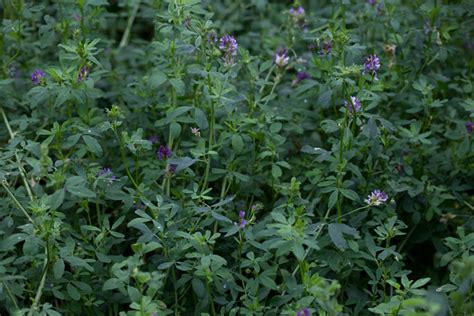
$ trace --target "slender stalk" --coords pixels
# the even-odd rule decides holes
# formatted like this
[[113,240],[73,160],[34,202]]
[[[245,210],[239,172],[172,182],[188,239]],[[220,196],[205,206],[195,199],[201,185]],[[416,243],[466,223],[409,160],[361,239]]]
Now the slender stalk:
[[8,286],[7,282],[2,282],[2,283],[5,287],[7,294],[12,302],[14,304],[17,311],[20,310],[20,309],[15,298],[15,297]]
[[33,315],[33,311],[37,309],[41,298],[43,289],[45,284],[48,269],[49,259],[49,255],[48,250],[49,248],[48,241],[45,250],[45,254],[46,256],[44,260],[43,270],[41,280],[34,299],[32,305],[28,314],[28,316],[32,316]]
[[[32,191],[26,177],[26,175],[20,163],[20,160],[18,155],[16,151],[15,152],[15,157],[18,164],[18,168],[21,176],[24,183],[25,188],[30,199],[30,201],[34,199]],[[11,140],[15,139],[14,138],[14,134],[12,130],[5,112],[4,111],[2,107],[0,107],[0,112],[2,115],[4,122],[6,126]]]
[[9,195],[13,200],[20,210],[21,210],[31,223],[35,223],[34,222],[32,218],[28,213],[26,210],[17,199],[10,189],[9,189],[7,181],[4,180],[0,182]]
[[[208,146],[210,152],[213,146],[213,139],[215,120],[215,106],[213,100],[211,96],[210,105],[211,106],[210,113],[209,133]],[[210,170],[211,159],[210,154],[209,154],[206,161],[206,167],[205,174],[202,186],[201,187],[201,192],[204,192],[207,188],[208,178]],[[209,75],[208,74],[207,81],[209,94],[211,94],[212,85],[211,84],[211,79]]]
[[174,304],[175,316],[178,316],[178,297],[176,281],[176,274],[174,266],[172,266],[172,275],[173,281],[174,299]]
[[[268,96],[269,97],[273,94],[276,87],[280,81],[280,76],[281,78],[280,74],[277,74],[277,75],[274,82],[271,90]],[[270,100],[270,98],[268,98],[264,104],[263,107],[265,107],[268,103]]]
[[127,26],[124,32],[121,40],[118,48],[122,48],[127,46],[130,38],[130,33],[137,13],[140,5],[140,0],[137,0],[133,9],[132,13],[129,17],[127,24]]
[[206,287],[208,294],[210,302],[212,315],[215,316],[217,315],[215,308],[215,307],[212,295],[209,284],[209,283],[206,279]]
[[119,143],[119,149],[122,161],[124,165],[126,173],[128,177],[137,190],[139,187],[135,180],[134,179],[129,169],[127,160],[126,159],[124,148],[124,145],[121,138],[118,134],[116,129],[114,126],[113,131]]

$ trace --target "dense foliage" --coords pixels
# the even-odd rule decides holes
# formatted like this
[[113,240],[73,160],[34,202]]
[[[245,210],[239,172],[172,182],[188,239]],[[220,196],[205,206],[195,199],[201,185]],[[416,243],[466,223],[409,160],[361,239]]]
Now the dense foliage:
[[0,43],[0,314],[24,315],[472,315],[474,311],[474,163],[472,125],[474,114],[474,2],[467,0],[368,0],[287,1],[253,0],[85,0],[53,1],[2,0]]

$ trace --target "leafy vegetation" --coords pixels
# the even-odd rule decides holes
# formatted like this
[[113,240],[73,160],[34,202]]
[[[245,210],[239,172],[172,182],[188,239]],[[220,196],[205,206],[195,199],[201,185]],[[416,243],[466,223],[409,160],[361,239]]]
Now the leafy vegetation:
[[2,17],[0,41],[0,314],[20,315],[472,315],[474,311],[474,163],[472,125],[474,114],[474,4],[470,1],[334,0],[330,1],[210,0],[92,0],[48,1],[3,0],[0,5]]

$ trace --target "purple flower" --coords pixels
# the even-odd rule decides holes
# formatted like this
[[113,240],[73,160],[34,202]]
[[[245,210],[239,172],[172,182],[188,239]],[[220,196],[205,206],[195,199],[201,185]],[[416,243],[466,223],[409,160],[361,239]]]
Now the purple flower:
[[154,144],[159,142],[159,136],[157,135],[150,135],[148,138],[149,141]]
[[332,42],[329,40],[325,40],[322,45],[321,54],[330,54],[332,49]]
[[311,79],[311,75],[309,73],[302,71],[297,73],[296,78],[293,82],[295,84],[296,84],[307,79]]
[[208,42],[212,44],[215,44],[217,41],[217,35],[215,31],[210,31],[208,34]]
[[236,40],[233,36],[228,35],[224,35],[220,40],[219,48],[224,54],[224,61],[226,66],[230,67],[234,65],[235,64],[233,56],[235,56],[237,52],[238,44]]
[[473,132],[473,122],[469,121],[465,123],[466,133],[467,131],[468,136],[471,136]]
[[296,9],[292,7],[289,11],[290,15],[291,15],[296,18],[299,18],[305,15],[305,11],[303,7],[301,6]]
[[176,173],[177,167],[179,165],[175,164],[168,164],[167,167],[166,171],[168,174],[172,174]]
[[238,43],[234,37],[229,35],[224,35],[220,40],[220,44],[219,46],[220,50],[224,52],[224,54],[229,55],[235,55],[237,51],[238,47]]
[[361,107],[361,102],[357,97],[351,96],[350,99],[350,101],[345,101],[344,103],[348,110],[350,114],[353,114],[355,112],[356,112],[360,111]]
[[384,192],[380,190],[373,190],[370,195],[369,194],[366,200],[364,200],[368,205],[372,205],[376,206],[380,205],[388,200],[388,195]]
[[370,5],[375,6],[377,4],[377,0],[369,0],[367,1]]
[[89,79],[89,68],[88,66],[84,66],[80,68],[77,78],[77,82],[79,83],[85,80]]
[[160,146],[156,154],[158,159],[162,159],[171,157],[172,153],[171,149],[165,146],[161,145]]
[[377,77],[377,73],[380,68],[380,61],[376,54],[374,54],[372,55],[366,56],[364,59],[364,68],[363,73],[370,73],[375,79],[379,79]]
[[106,178],[107,179],[109,184],[110,184],[117,179],[115,175],[113,173],[111,169],[111,168],[106,167],[104,168],[98,172],[97,176],[102,178]]
[[311,313],[309,309],[308,308],[304,308],[302,309],[297,312],[297,316],[311,316]]
[[99,170],[98,176],[105,176],[112,172],[111,168],[105,167],[107,168],[103,168],[100,172]]
[[240,221],[239,225],[241,228],[245,228],[247,224],[247,220],[245,218],[246,212],[242,210],[240,212],[239,210],[239,215]]
[[289,61],[289,57],[285,48],[281,48],[279,49],[278,49],[274,56],[274,62],[277,66],[281,68],[285,67],[288,63]]
[[45,78],[45,73],[41,70],[40,69],[36,69],[31,75],[31,79],[33,84],[35,85],[39,85],[42,83],[44,76]]

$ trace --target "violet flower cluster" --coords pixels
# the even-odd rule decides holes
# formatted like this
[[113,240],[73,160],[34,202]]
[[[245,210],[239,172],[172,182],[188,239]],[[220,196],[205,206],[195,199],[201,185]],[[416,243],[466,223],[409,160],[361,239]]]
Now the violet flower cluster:
[[172,156],[172,152],[171,149],[163,145],[160,145],[160,146],[156,153],[158,159],[160,160],[169,158]]
[[309,309],[308,308],[304,308],[300,310],[299,310],[296,315],[297,316],[311,316],[311,313]]
[[382,204],[388,200],[388,195],[383,191],[379,190],[375,190],[366,198],[368,199],[364,200],[368,205],[373,206],[378,206]]
[[304,80],[311,79],[311,75],[308,73],[304,71],[301,71],[297,73],[296,77],[293,82],[293,84],[297,84]]
[[177,173],[176,172],[178,166],[177,164],[173,164],[171,163],[167,165],[166,169],[166,173],[171,174]]
[[473,132],[473,122],[469,121],[465,123],[466,133],[467,131],[468,136],[471,136]]
[[41,70],[40,69],[36,69],[31,75],[31,79],[33,84],[35,85],[39,85],[42,83],[44,76],[45,78],[45,73]]
[[378,71],[380,68],[380,60],[375,54],[367,56],[364,59],[364,66],[363,73],[366,74],[371,74],[377,81],[378,77]]
[[104,178],[108,181],[108,184],[110,184],[114,181],[118,179],[117,178],[113,173],[111,169],[112,168],[106,167],[104,168],[98,172],[97,177]]
[[296,9],[292,7],[289,11],[290,15],[296,18],[299,18],[304,16],[305,15],[305,11],[303,7],[301,6],[300,6],[297,8]]
[[322,46],[320,54],[321,53],[326,55],[331,53],[332,47],[332,41],[328,40],[324,40]]
[[220,40],[219,49],[223,52],[225,65],[229,67],[233,66],[235,63],[234,56],[237,54],[238,44],[236,40],[233,36],[228,35],[224,35]]
[[245,228],[247,224],[247,220],[245,219],[245,215],[246,215],[245,211],[241,210],[240,212],[239,210],[239,217],[240,221],[239,225],[241,228]]
[[277,50],[274,56],[274,62],[278,67],[283,68],[287,65],[288,65],[289,59],[289,57],[286,49],[285,48],[281,48]]
[[345,101],[344,103],[348,110],[351,115],[355,113],[355,112],[359,112],[361,108],[361,102],[357,97],[353,96],[351,96],[350,99],[350,101]]
[[87,66],[82,66],[79,71],[77,78],[77,83],[81,83],[82,81],[90,79],[89,78],[89,67]]
[[152,135],[148,137],[148,140],[153,144],[159,143],[159,136],[157,135]]

